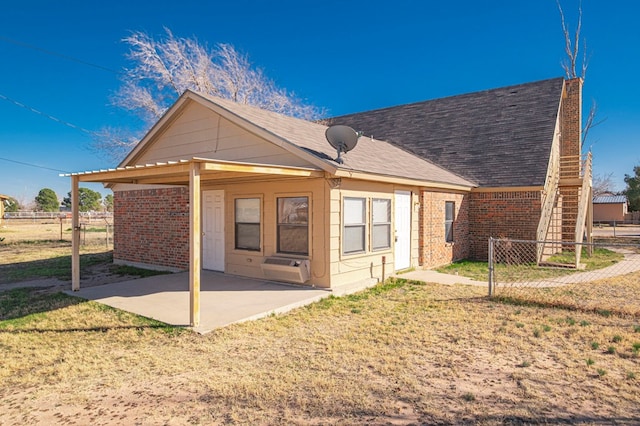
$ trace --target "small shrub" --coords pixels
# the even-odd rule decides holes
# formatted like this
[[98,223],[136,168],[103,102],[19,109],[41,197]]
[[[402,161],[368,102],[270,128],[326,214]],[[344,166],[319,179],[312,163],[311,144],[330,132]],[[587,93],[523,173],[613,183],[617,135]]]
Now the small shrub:
[[521,310],[517,310],[513,313],[516,315],[520,315],[521,314]]
[[587,366],[590,366],[594,364],[596,362],[593,359],[589,358],[587,358],[586,362]]
[[526,361],[522,361],[519,365],[518,363],[517,367],[524,368],[531,366],[531,363],[532,362],[524,360]]
[[602,369],[597,369],[597,372],[600,377],[604,377],[602,376],[606,375],[606,370]]
[[617,349],[613,346],[610,346],[608,347],[606,352],[609,354],[615,354],[616,350]]
[[635,325],[634,328],[634,332],[639,333],[640,333],[640,325]]
[[576,321],[571,317],[567,317],[565,320],[566,323],[571,326],[575,325]]
[[640,342],[635,342],[634,344],[633,342],[632,349],[633,353],[637,355],[640,351]]
[[617,343],[621,342],[623,340],[622,336],[618,335],[614,335],[612,339],[612,342]]
[[635,373],[633,372],[628,372],[627,375],[627,379],[632,380],[636,378]]
[[524,326],[524,324],[519,322],[514,325],[518,328],[523,328]]
[[579,323],[581,324],[579,325],[584,327],[590,325],[590,323],[588,321],[584,320],[583,320]]
[[543,331],[548,332],[552,329],[551,328],[549,325],[544,325],[543,327]]
[[597,350],[599,347],[599,343],[594,341],[595,342],[591,342],[591,347],[593,350]]
[[463,393],[462,397],[465,401],[470,402],[475,401],[475,397],[473,393],[469,392],[468,392],[464,394]]
[[538,328],[534,329],[533,333],[534,337],[538,338],[539,336],[540,338],[541,332]]
[[612,313],[611,312],[610,310],[598,310],[597,313],[602,316],[606,317],[610,317]]

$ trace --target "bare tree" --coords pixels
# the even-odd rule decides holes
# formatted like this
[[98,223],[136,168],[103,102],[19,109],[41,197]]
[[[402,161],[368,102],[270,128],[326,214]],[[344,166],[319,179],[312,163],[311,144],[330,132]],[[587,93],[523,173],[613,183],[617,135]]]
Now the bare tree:
[[[589,113],[584,123],[582,130],[582,143],[581,148],[583,148],[587,139],[590,130],[594,127],[604,122],[607,118],[601,119],[597,119],[598,106],[596,101],[592,98],[592,103],[590,108]],[[588,149],[591,150],[591,145]]]
[[[166,27],[164,38],[156,39],[143,32],[133,32],[123,40],[131,47],[127,57],[132,63],[132,67],[124,71],[121,87],[112,98],[112,104],[134,113],[142,122],[145,130],[155,123],[177,98],[187,89],[206,94],[213,95],[280,113],[309,120],[319,118],[323,111],[304,103],[293,93],[279,87],[258,68],[254,67],[247,57],[228,44],[217,44],[212,50],[194,38],[178,38]],[[121,158],[135,143],[140,135],[118,129],[106,128],[101,131],[93,144],[99,152],[106,153],[115,158]]]
[[[564,13],[559,0],[556,0],[557,5],[560,13],[562,28],[565,40],[565,52],[567,56],[562,63],[562,66],[568,79],[579,77],[583,79],[586,77],[586,73],[588,66],[588,61],[586,45],[586,40],[583,40],[583,51],[582,59],[579,58],[580,48],[580,42],[582,23],[582,10],[581,1],[579,2],[578,11],[578,20],[575,32],[572,37],[572,35],[566,24]],[[581,69],[580,73],[577,72],[577,68],[579,65]]]
[[613,181],[613,172],[605,175],[594,175],[592,179],[592,188],[594,197],[609,194],[615,194],[615,185]]
[[[575,32],[573,35],[567,26],[564,13],[561,5],[560,0],[556,0],[557,5],[560,13],[562,29],[565,41],[565,49],[566,57],[561,64],[567,79],[580,78],[584,81],[588,67],[589,61],[589,57],[587,51],[586,39],[581,39],[582,21],[582,2],[580,1],[578,7],[578,19]],[[590,130],[601,123],[607,119],[598,120],[596,117],[598,109],[597,102],[593,99],[587,118],[582,129],[582,141],[581,148],[584,147]],[[583,48],[582,57],[580,57],[580,46],[582,40]],[[578,74],[578,67],[581,69]]]

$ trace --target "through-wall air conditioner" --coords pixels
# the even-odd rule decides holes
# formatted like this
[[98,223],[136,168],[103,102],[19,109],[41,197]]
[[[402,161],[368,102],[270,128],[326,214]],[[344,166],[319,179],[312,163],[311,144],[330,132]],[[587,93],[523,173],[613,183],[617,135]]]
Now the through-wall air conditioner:
[[261,268],[266,279],[277,281],[283,281],[297,283],[306,283],[310,278],[310,264],[309,260],[280,257],[267,257],[261,265]]

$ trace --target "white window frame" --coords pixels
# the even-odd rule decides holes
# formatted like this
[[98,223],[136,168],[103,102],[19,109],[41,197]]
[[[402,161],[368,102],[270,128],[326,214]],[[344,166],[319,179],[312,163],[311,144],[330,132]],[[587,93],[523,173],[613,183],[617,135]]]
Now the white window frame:
[[[259,197],[254,197],[248,196],[246,197],[243,196],[234,198],[234,246],[235,250],[240,250],[256,252],[260,252],[262,249],[262,199]],[[238,225],[258,225],[258,247],[238,247],[238,240],[239,232]],[[240,210],[237,203],[242,200],[250,201],[249,200],[257,201],[257,222],[256,220],[256,216],[254,212]],[[241,215],[240,219],[246,219],[239,222],[239,214]]]
[[[349,255],[365,253],[367,250],[366,231],[367,227],[367,198],[363,197],[343,197],[343,220],[342,251],[343,255]],[[354,249],[347,250],[347,233],[351,234],[353,229],[360,229],[362,237],[361,246]],[[354,205],[355,202],[361,203],[362,211],[353,213],[347,210],[348,206]],[[361,212],[361,218],[356,218]]]
[[[391,220],[392,208],[392,203],[391,199],[385,198],[371,198],[371,250],[376,251],[387,250],[391,248],[391,234],[392,224]],[[385,227],[387,228],[386,239],[386,245],[382,246],[383,245],[376,246],[376,235],[375,228]],[[387,209],[385,221],[376,220],[376,208],[375,203],[383,202],[387,204]]]

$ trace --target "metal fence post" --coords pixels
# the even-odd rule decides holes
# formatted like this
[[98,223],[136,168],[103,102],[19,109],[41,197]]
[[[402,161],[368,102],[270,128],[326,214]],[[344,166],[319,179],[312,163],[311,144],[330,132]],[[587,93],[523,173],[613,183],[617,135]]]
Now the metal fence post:
[[492,297],[494,292],[493,274],[494,262],[493,256],[494,248],[494,241],[493,237],[489,237],[488,246],[488,270],[489,268],[488,277],[488,293],[489,297]]

